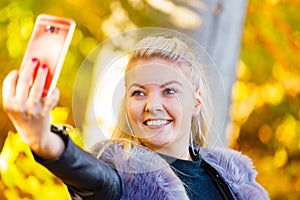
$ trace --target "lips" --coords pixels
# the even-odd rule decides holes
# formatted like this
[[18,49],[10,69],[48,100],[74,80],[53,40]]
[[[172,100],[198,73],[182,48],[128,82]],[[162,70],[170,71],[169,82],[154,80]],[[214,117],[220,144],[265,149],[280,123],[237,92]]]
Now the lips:
[[159,119],[149,119],[145,121],[142,123],[148,126],[163,126],[168,124],[173,120]]

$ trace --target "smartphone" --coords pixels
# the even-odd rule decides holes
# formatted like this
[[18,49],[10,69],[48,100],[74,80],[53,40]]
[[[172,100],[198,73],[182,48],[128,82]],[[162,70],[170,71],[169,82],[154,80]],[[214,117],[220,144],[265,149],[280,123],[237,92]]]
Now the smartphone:
[[[23,66],[30,60],[34,58],[38,59],[40,61],[40,65],[44,65],[44,64],[48,66],[48,73],[42,96],[42,98],[48,97],[52,93],[56,86],[60,72],[72,38],[74,31],[75,27],[75,23],[73,20],[44,14],[42,14],[37,17],[29,42],[21,65],[21,71]],[[35,68],[32,81],[36,75],[37,70]]]

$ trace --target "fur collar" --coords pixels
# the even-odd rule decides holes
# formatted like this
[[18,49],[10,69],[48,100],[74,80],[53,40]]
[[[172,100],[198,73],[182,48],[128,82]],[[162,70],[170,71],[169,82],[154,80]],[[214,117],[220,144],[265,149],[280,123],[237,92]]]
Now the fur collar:
[[[116,169],[123,183],[122,188],[122,195],[121,199],[128,199],[132,200],[145,199],[166,199],[179,200],[188,199],[182,183],[169,166],[160,156],[144,147],[133,147],[129,154],[125,153],[123,146],[119,143],[113,143],[109,145],[106,141],[95,145],[92,150],[92,154],[104,162],[109,164]],[[203,159],[216,169],[227,183],[237,199],[257,199],[264,200],[269,199],[267,192],[255,181],[257,173],[254,168],[252,161],[246,156],[236,151],[222,148],[214,148],[202,150],[202,155]]]
[[216,148],[209,149],[205,149],[203,158],[212,166],[217,170],[225,181],[229,186],[237,199],[256,199],[265,200],[269,199],[268,194],[264,188],[256,182],[257,171],[255,169],[252,160],[248,157],[235,150],[220,148]]

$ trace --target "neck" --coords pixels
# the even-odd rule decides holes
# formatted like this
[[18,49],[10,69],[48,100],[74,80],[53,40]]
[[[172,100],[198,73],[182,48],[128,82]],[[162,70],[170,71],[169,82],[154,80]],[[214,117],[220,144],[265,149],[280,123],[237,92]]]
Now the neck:
[[157,150],[156,152],[170,156],[176,158],[184,160],[192,160],[190,156],[189,151],[187,150],[183,152],[177,153],[179,152],[171,152],[168,150],[164,151],[164,149],[159,149],[161,150]]
[[184,160],[192,160],[192,159],[189,152],[189,147],[188,143],[184,145],[180,145],[176,142],[174,143],[178,145],[166,145],[162,147],[154,147],[146,144],[145,146],[146,146],[152,150],[158,153],[159,153],[176,158]]

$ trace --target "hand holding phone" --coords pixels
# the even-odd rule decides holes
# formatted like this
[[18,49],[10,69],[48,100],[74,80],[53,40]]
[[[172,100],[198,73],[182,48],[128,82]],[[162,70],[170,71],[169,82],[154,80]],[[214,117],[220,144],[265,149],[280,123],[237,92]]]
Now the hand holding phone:
[[[20,70],[14,70],[7,75],[3,82],[2,96],[3,100],[3,108],[9,117],[24,142],[28,144],[33,151],[42,158],[47,159],[51,159],[56,158],[61,155],[65,147],[63,141],[57,135],[50,132],[50,115],[51,111],[57,103],[59,98],[59,92],[55,89],[57,80],[69,45],[71,41],[72,35],[76,24],[72,20],[46,15],[40,15],[37,19],[25,54],[21,66]],[[44,98],[42,102],[40,98]]]
[[[39,65],[47,66],[48,70],[48,73],[42,96],[42,98],[47,97],[52,93],[55,88],[66,54],[71,41],[72,37],[75,27],[75,22],[72,20],[43,14],[38,16],[25,54],[21,66],[21,71],[24,70],[26,63],[30,60],[36,59],[39,61]],[[37,69],[35,69],[33,75],[32,80],[34,80],[36,75]]]

